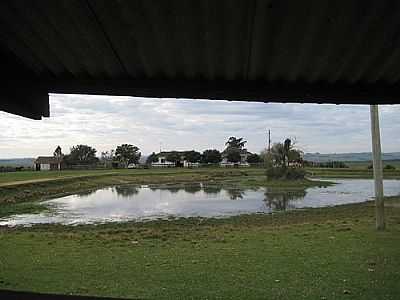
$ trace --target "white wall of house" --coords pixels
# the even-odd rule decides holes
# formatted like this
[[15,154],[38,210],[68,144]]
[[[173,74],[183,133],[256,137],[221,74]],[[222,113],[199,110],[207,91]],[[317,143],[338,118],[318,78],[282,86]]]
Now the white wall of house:
[[192,163],[188,161],[184,160],[183,162],[183,166],[189,168],[194,167],[198,167],[201,165],[198,163]]
[[168,161],[167,160],[165,156],[159,156],[157,162],[152,162],[152,166],[155,167],[174,167],[176,163]]
[[249,164],[247,162],[248,153],[243,153],[241,154],[240,155],[241,159],[240,162],[236,163],[237,164],[228,161],[227,157],[223,157],[222,162],[221,160],[220,166],[227,167],[236,165],[243,166],[249,166]]
[[[154,167],[175,167],[176,164],[173,162],[167,160],[165,156],[159,156],[157,162],[153,162],[152,165]],[[181,160],[181,163],[184,165],[182,166],[187,168],[191,167],[198,167],[201,165],[198,163],[192,163],[186,160]]]
[[46,171],[50,170],[50,164],[40,164],[40,170],[42,171]]

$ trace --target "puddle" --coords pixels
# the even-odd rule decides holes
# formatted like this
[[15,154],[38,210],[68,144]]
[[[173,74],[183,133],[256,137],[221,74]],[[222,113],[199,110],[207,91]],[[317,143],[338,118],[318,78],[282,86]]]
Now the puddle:
[[[338,184],[327,187],[314,187],[305,189],[291,190],[264,188],[248,189],[228,188],[214,184],[190,184],[184,185],[142,186],[124,185],[43,201],[42,205],[48,206],[51,210],[41,213],[16,215],[0,219],[0,225],[7,226],[23,225],[28,226],[41,223],[58,223],[68,225],[131,221],[129,220],[141,221],[175,217],[225,217],[242,214],[257,213],[270,213],[276,211],[315,207],[323,207],[351,203],[363,202],[369,200],[373,197],[373,179],[338,179],[333,181]],[[392,196],[400,194],[400,180],[384,180],[385,196]]]

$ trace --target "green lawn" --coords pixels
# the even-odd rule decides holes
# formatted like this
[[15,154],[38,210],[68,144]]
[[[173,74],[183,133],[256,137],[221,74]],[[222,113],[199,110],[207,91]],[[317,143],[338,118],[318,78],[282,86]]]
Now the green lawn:
[[[50,179],[54,179],[68,177],[82,176],[89,175],[94,175],[105,172],[102,170],[94,170],[92,171],[42,171],[40,172],[30,171],[10,172],[0,173],[0,184],[4,183],[8,183],[22,181],[35,180]],[[107,171],[110,172],[110,170]]]
[[[158,168],[156,169],[135,169],[101,170],[76,170],[54,171],[43,171],[39,172],[31,171],[12,172],[6,173],[0,173],[0,187],[6,185],[34,181],[59,180],[84,177],[113,176],[117,176],[124,175],[128,176],[141,175],[179,174],[200,173],[204,174],[213,173],[224,173],[228,171],[238,172],[238,169],[214,168],[185,169],[165,168],[167,169]],[[332,177],[337,176],[344,177],[373,178],[373,171],[368,169],[363,164],[361,167],[359,163],[353,163],[350,168],[306,168],[313,176],[324,177]],[[385,170],[384,174],[386,178],[400,178],[400,167],[395,170]],[[265,171],[261,168],[243,168],[239,170],[251,174],[261,174]]]
[[[112,174],[116,175],[131,174],[147,174],[160,173],[171,172],[172,169],[159,169],[147,170],[125,169],[117,169],[113,170],[107,169],[105,170],[74,170],[52,171],[26,171],[16,172],[0,173],[0,187],[2,183],[3,184],[16,183],[23,181],[32,181],[39,180],[37,181],[50,180],[65,179],[69,178],[86,177],[94,177],[108,175]],[[186,170],[180,170],[184,172],[188,170]]]
[[117,169],[95,170],[74,170],[52,171],[26,171],[16,172],[0,173],[0,187],[10,185],[27,183],[32,182],[42,182],[56,180],[60,180],[78,178],[110,177],[121,176],[147,176],[170,175],[195,174],[213,174],[236,173],[245,172],[249,174],[263,174],[264,170],[261,168],[245,168],[241,169],[223,168],[195,168],[191,169],[183,168],[155,168],[151,169]]
[[385,232],[377,232],[374,228],[374,209],[369,203],[324,209],[318,209],[271,215],[256,215],[236,217],[222,220],[201,220],[197,219],[143,223],[139,224],[131,223],[112,225],[72,227],[44,226],[22,229],[4,229],[0,231],[0,288],[41,292],[137,298],[166,299],[397,299],[400,292],[400,208],[390,207],[386,209],[388,228]]
[[[367,169],[372,163],[373,162],[360,161],[362,162],[345,162],[345,164],[349,166],[351,168],[363,169]],[[390,165],[394,166],[396,169],[400,170],[400,160],[385,160],[387,161],[383,161],[383,166]]]
[[[353,168],[307,168],[308,172],[314,177],[329,178],[373,178],[373,171],[366,168],[361,168],[355,167]],[[384,170],[383,174],[385,179],[400,179],[400,168],[393,170]]]
[[[394,197],[386,201],[387,231],[377,232],[374,228],[374,203],[367,203],[319,209],[302,210],[268,215],[246,215],[224,219],[186,219],[140,223],[129,223],[83,226],[40,225],[29,228],[0,228],[0,288],[40,292],[136,298],[167,299],[397,299],[400,292],[400,198]],[[82,171],[61,172],[71,177],[55,180],[0,187],[0,216],[41,210],[36,201],[44,198],[118,184],[174,183],[207,181],[238,187],[253,187],[267,184],[263,169],[219,169],[178,170],[174,169],[154,170]],[[57,179],[58,172],[21,172],[11,174],[11,178],[2,177],[3,182],[51,178]],[[300,188],[322,183],[306,181],[292,182],[269,182],[273,187]],[[338,170],[318,169],[319,175],[329,176],[341,174]],[[351,178],[364,177],[365,173],[350,172]]]

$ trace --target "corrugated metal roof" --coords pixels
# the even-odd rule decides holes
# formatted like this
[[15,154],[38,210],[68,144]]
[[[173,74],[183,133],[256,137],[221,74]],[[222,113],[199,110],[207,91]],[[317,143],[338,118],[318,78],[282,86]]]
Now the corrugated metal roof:
[[349,103],[400,103],[400,1],[355,0],[337,1],[278,0],[274,1],[251,0],[243,1],[221,0],[198,1],[190,0],[158,1],[144,0],[140,1],[74,0],[53,1],[2,0],[0,4],[0,61],[7,76],[4,82],[5,96],[0,105],[0,109],[34,118],[48,115],[48,92],[109,94],[160,97],[181,97],[238,100]]
[[36,164],[58,164],[62,162],[62,158],[61,157],[47,156],[40,156],[33,162]]

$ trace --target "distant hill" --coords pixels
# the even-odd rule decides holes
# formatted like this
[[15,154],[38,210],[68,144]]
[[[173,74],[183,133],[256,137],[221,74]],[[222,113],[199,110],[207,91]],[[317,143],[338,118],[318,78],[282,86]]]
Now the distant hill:
[[[372,160],[372,156],[371,152],[366,152],[362,153],[334,153],[330,154],[310,153],[306,153],[303,158],[308,161],[319,162],[337,161],[350,162],[355,162],[370,161]],[[400,160],[400,152],[394,152],[390,153],[382,153],[382,160]]]
[[23,166],[24,167],[29,167],[33,165],[35,159],[33,158],[15,158],[11,159],[0,159],[0,166],[19,167]]

